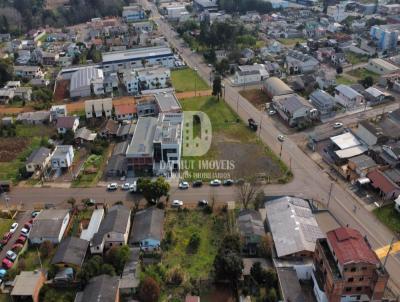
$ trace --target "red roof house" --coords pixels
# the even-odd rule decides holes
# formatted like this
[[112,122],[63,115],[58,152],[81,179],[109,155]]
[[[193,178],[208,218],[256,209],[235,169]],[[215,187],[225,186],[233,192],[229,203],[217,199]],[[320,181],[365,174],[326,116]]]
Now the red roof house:
[[399,197],[400,191],[400,187],[386,176],[382,171],[378,170],[373,170],[367,174],[367,178],[370,179],[371,183],[374,188],[379,190],[381,196],[385,199],[392,199],[397,198],[398,195]]

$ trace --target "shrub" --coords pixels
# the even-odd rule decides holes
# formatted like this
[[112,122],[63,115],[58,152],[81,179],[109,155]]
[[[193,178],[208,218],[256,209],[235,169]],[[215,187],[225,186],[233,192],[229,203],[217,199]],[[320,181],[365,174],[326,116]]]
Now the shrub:
[[194,253],[197,252],[198,248],[200,245],[201,239],[198,233],[193,233],[191,236],[187,247],[189,251],[190,252]]

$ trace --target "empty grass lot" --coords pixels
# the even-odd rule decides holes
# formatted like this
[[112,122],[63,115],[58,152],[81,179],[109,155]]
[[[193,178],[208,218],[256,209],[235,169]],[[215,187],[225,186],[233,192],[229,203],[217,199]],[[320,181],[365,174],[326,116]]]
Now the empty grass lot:
[[173,70],[171,73],[171,78],[172,84],[176,91],[177,92],[195,91],[206,90],[210,89],[206,82],[197,74],[197,72],[192,69],[188,68],[183,68],[185,69]]
[[391,204],[380,208],[378,208],[373,211],[375,215],[376,215],[378,219],[394,232],[400,232],[400,213],[395,210],[394,205],[395,204]]
[[307,41],[303,38],[279,38],[278,41],[284,45],[289,46],[295,45],[297,43],[303,43]]
[[350,64],[357,64],[365,62],[368,62],[369,58],[367,55],[365,55],[357,54],[349,51],[345,53],[346,59]]
[[[226,214],[213,215],[205,214],[202,211],[195,210],[191,211],[171,211],[167,212],[165,227],[165,232],[173,231],[174,237],[174,242],[168,250],[163,252],[162,264],[167,267],[175,267],[180,266],[187,275],[188,278],[199,279],[209,279],[213,267],[213,263],[221,237],[226,231]],[[197,233],[200,237],[200,244],[197,252],[192,253],[187,251],[188,242],[193,233]]]
[[348,72],[348,74],[361,80],[368,76],[371,76],[375,82],[379,79],[380,75],[370,71],[364,68],[357,68],[359,69],[355,69]]
[[8,219],[0,218],[0,233],[1,239],[3,235],[8,232],[13,222],[11,219]]
[[348,78],[344,76],[340,75],[339,74],[336,78],[336,84],[338,85],[342,84],[344,85],[348,85],[355,84],[355,82]]
[[106,159],[108,152],[108,148],[106,148],[102,155],[97,155],[93,154],[89,156],[86,160],[80,173],[76,179],[72,183],[72,187],[90,187],[96,185],[102,176],[102,172],[104,168],[106,163]]

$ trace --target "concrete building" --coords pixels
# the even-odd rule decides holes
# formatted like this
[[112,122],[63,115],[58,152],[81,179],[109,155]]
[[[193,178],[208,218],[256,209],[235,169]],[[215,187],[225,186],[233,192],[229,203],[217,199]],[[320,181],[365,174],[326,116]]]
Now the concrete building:
[[313,72],[315,71],[319,64],[318,60],[313,57],[309,55],[296,50],[289,50],[287,53],[285,61],[285,65],[286,69],[289,74],[293,74]]
[[141,21],[147,19],[147,15],[146,15],[145,11],[141,5],[132,5],[128,6],[125,6],[123,7],[122,16],[125,22],[134,22]]
[[367,301],[381,301],[389,276],[382,266],[378,258],[365,238],[357,230],[344,227],[327,232],[327,239],[318,239],[317,242],[314,255],[314,271],[312,275],[314,286],[314,293],[318,302]]
[[379,58],[374,58],[376,59],[370,59],[368,63],[365,68],[368,70],[381,75],[384,75],[392,73],[399,72],[400,68],[384,60]]
[[327,15],[332,18],[337,22],[340,22],[347,18],[348,14],[346,12],[346,4],[344,3],[342,4],[337,4],[333,6],[328,6],[327,11]]
[[112,99],[110,98],[106,98],[102,99],[98,99],[90,100],[85,101],[85,110],[86,118],[97,118],[101,117],[110,118],[112,114]]
[[43,73],[40,67],[38,66],[14,66],[14,74],[15,76],[20,78],[27,79],[41,78],[43,77]]
[[269,76],[268,72],[264,64],[256,64],[252,65],[246,65],[238,66],[238,68],[235,73],[233,77],[233,83],[237,85],[243,85],[261,82],[268,78]]
[[51,165],[52,169],[57,170],[55,169],[67,168],[71,167],[73,162],[74,157],[74,153],[73,146],[71,145],[57,145],[51,157]]
[[338,85],[335,89],[335,98],[336,102],[342,106],[347,109],[351,109],[364,105],[365,100],[363,96],[359,93],[350,87],[346,85],[340,84],[342,85]]
[[129,94],[137,94],[144,90],[150,90],[166,88],[171,85],[170,80],[170,69],[158,66],[149,68],[137,69],[129,71],[124,74],[124,83],[127,90]]
[[320,117],[326,117],[333,116],[335,113],[334,108],[335,110],[335,100],[333,97],[323,90],[318,89],[311,93],[310,98],[311,104],[318,110]]
[[161,46],[153,46],[155,47],[136,48],[123,51],[106,52],[102,54],[103,62],[102,60],[103,70],[105,73],[114,72],[120,71],[126,69],[131,70],[135,68],[148,66],[149,65],[161,65],[168,68],[174,67],[175,60],[174,55],[172,51],[169,47]]
[[383,50],[391,49],[395,49],[397,46],[399,34],[399,28],[400,28],[398,24],[394,24],[396,25],[376,25],[371,27],[370,32],[371,39],[375,41],[377,45],[378,49]]
[[103,71],[101,69],[91,66],[87,66],[89,67],[79,69],[71,75],[70,90],[70,98],[88,97],[92,95],[99,95],[104,94],[104,87],[103,83],[104,79]]

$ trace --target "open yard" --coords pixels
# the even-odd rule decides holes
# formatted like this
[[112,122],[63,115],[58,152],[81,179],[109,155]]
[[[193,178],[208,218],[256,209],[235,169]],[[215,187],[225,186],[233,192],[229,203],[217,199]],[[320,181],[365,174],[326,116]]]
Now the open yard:
[[[212,124],[212,140],[211,147],[207,153],[200,157],[192,157],[184,155],[183,159],[190,165],[183,167],[183,177],[190,180],[199,179],[208,180],[214,178],[240,178],[252,176],[256,174],[261,175],[272,181],[277,180],[283,177],[287,174],[287,169],[268,148],[259,141],[255,133],[248,128],[228,106],[223,100],[218,101],[213,97],[198,97],[187,99],[181,102],[184,110],[189,111],[201,111],[206,113],[210,119]],[[219,163],[229,161],[234,164],[229,167],[207,167],[201,166],[205,161]]]
[[389,228],[393,231],[397,233],[398,232],[400,232],[400,213],[395,210],[393,202],[392,204],[384,206],[385,207],[378,208],[373,211],[377,218]]
[[172,84],[176,91],[179,92],[207,90],[210,88],[205,81],[197,74],[197,72],[189,68],[185,68],[183,69],[175,70],[171,71],[171,78]]
[[362,79],[363,79],[366,77],[371,76],[375,82],[379,79],[380,75],[370,71],[364,68],[360,68],[352,70],[346,73],[361,80]]
[[368,62],[369,58],[367,55],[363,55],[354,53],[349,51],[348,51],[345,53],[346,59],[349,63],[354,65],[357,64],[365,62]]
[[246,89],[248,90],[243,90],[239,92],[239,93],[256,107],[256,108],[261,109],[265,108],[265,104],[270,101],[270,100],[267,95],[263,90],[259,89]]
[[302,43],[306,42],[306,39],[302,38],[279,38],[278,41],[284,45],[288,46],[292,46],[296,44],[297,43]]
[[336,78],[336,84],[339,85],[341,84],[346,85],[350,85],[355,84],[355,81],[353,81],[347,77],[342,75],[338,75]]

